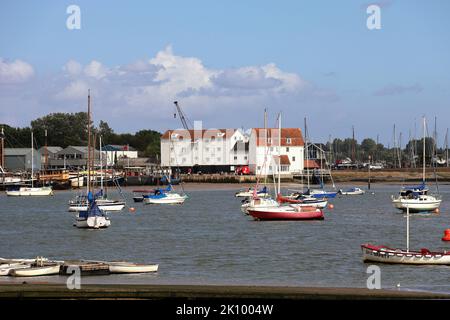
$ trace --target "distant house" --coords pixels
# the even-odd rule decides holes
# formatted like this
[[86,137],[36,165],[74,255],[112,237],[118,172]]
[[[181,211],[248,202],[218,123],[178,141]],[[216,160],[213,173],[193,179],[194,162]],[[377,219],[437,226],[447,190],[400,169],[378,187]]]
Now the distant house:
[[107,163],[110,167],[111,166],[115,165],[119,160],[123,158],[128,159],[134,159],[138,158],[138,151],[132,147],[128,145],[107,145],[102,147],[102,151],[106,156]]
[[47,165],[49,169],[50,167],[50,162],[53,160],[58,159],[58,152],[59,152],[64,149],[63,148],[58,146],[49,146],[45,147],[41,147],[38,151],[39,155],[40,155],[42,168],[44,168],[46,160],[46,152],[47,154]]
[[[49,159],[49,167],[55,169],[59,168],[76,169],[85,169],[87,165],[88,155],[88,146],[69,146],[61,150],[56,153],[56,158],[52,159]],[[94,161],[94,165],[99,167],[100,161],[100,154],[98,150],[93,151]]]
[[[5,160],[5,169],[9,171],[30,171],[32,168],[32,155],[31,157],[32,152],[30,148],[5,148],[5,152],[4,156]],[[40,156],[37,150],[34,150],[34,156],[33,165],[34,169],[40,169],[41,165]]]
[[278,173],[278,168],[281,167],[280,174],[282,175],[293,174],[302,172],[304,168],[304,142],[301,130],[300,128],[281,128],[281,142],[280,137],[279,129],[271,128],[266,129],[260,128],[253,128],[250,137],[249,166],[252,173],[259,175],[270,175]]

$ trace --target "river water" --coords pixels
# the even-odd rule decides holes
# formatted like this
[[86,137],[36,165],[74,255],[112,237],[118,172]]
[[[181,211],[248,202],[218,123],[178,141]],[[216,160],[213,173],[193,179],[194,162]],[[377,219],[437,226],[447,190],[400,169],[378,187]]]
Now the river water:
[[[240,212],[240,200],[233,196],[240,186],[230,185],[223,187],[206,185],[186,190],[190,197],[182,206],[162,206],[133,203],[131,189],[124,189],[128,205],[136,208],[134,214],[126,209],[120,213],[111,213],[111,227],[101,230],[86,230],[73,227],[74,214],[67,212],[67,202],[75,194],[71,191],[57,191],[53,197],[37,198],[31,197],[15,198],[0,194],[0,257],[11,258],[30,258],[40,256],[56,259],[128,260],[138,262],[152,262],[160,264],[157,274],[93,276],[83,278],[81,283],[201,284],[264,285],[341,287],[366,287],[368,264],[362,263],[360,244],[368,242],[396,247],[406,247],[406,217],[391,206],[390,195],[398,192],[400,186],[392,185],[372,184],[372,191],[362,196],[341,196],[332,200],[335,209],[325,209],[325,221],[284,221],[272,222],[256,221]],[[382,289],[396,288],[399,283],[402,289],[450,292],[450,266],[405,266],[380,264]],[[450,250],[450,244],[440,241],[445,229],[450,228],[450,186],[441,185],[440,190],[443,200],[440,214],[411,216],[411,249],[425,248]],[[67,278],[60,276],[34,278],[41,282],[62,282]],[[24,280],[5,277],[1,277],[0,282]]]

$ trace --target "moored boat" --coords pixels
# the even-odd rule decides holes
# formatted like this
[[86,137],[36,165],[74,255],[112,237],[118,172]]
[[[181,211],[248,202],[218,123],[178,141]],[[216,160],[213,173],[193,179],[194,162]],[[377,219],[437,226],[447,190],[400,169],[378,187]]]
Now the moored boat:
[[18,189],[10,189],[5,192],[9,196],[49,196],[54,194],[52,188],[50,187],[21,187]]
[[125,262],[108,262],[109,267],[109,271],[112,273],[140,273],[157,272],[158,270],[159,265],[157,264],[144,264]]
[[323,211],[317,208],[311,207],[303,207],[292,205],[284,205],[276,207],[256,208],[249,208],[247,213],[257,220],[323,220],[324,218]]
[[380,246],[369,244],[363,244],[361,247],[363,255],[363,262],[374,262],[396,264],[403,264],[426,265],[432,264],[441,265],[450,265],[450,251],[436,252],[431,252],[430,250],[423,248],[419,251],[412,251],[401,249],[394,249],[384,246]]
[[18,268],[12,269],[9,273],[9,275],[17,277],[30,277],[41,276],[54,275],[59,273],[60,269],[60,265],[58,264],[50,264],[52,265],[37,266],[33,266],[33,265],[27,268]]
[[344,195],[361,195],[365,194],[365,191],[360,188],[356,187],[351,188],[346,190],[339,190],[339,194]]

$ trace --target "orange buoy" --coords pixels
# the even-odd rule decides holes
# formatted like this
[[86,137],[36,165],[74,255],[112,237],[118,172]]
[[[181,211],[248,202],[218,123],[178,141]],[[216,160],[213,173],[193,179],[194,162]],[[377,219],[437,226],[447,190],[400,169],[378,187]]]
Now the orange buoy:
[[439,214],[440,213],[440,209],[438,208],[437,207],[434,211],[434,213]]
[[129,212],[134,213],[136,209],[134,207],[130,207],[129,210]]
[[444,232],[444,238],[443,236],[442,241],[450,241],[450,229],[446,229]]
[[333,209],[334,207],[334,205],[333,204],[329,204],[328,207],[329,209]]

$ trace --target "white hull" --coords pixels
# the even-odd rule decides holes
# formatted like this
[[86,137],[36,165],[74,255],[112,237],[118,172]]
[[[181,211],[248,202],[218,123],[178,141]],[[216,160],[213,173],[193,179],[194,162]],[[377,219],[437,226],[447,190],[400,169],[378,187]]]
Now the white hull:
[[[119,202],[115,203],[109,203],[101,204],[97,203],[98,208],[103,211],[121,211],[125,207],[125,203],[123,202]],[[69,207],[68,211],[73,212],[85,211],[89,210],[87,204],[71,204],[73,205],[69,205]]]
[[[242,191],[235,194],[235,197],[241,197],[246,198],[253,197],[254,194],[253,191]],[[263,197],[267,197],[270,195],[267,193],[257,193],[257,196],[263,198]]]
[[34,267],[18,269],[15,269],[11,270],[10,274],[11,276],[20,277],[27,277],[42,276],[58,274],[60,270],[60,266],[58,265],[53,265],[55,266]]
[[300,204],[292,203],[291,205],[295,206],[304,207],[313,207],[321,209],[323,209],[327,207],[328,201],[326,200],[323,201],[311,203],[298,203]]
[[182,204],[187,198],[187,196],[182,196],[178,194],[170,194],[168,193],[166,197],[158,198],[144,198],[144,203],[147,204]]
[[427,265],[450,265],[450,254],[446,253],[423,253],[415,251],[412,251],[388,249],[375,250],[368,248],[364,247],[362,248],[363,254],[363,262],[375,262],[393,264]]
[[26,268],[30,268],[30,265],[26,265],[21,263],[13,263],[9,264],[6,264],[0,265],[0,276],[5,276],[9,275],[12,270]]
[[84,178],[82,177],[77,177],[75,178],[70,178],[71,183],[71,187],[74,188],[80,188],[84,186]]
[[48,196],[53,195],[53,191],[51,187],[34,188],[22,187],[18,190],[5,191],[8,196]]
[[149,265],[119,262],[116,263],[112,262],[113,263],[108,263],[109,265],[109,271],[112,273],[140,273],[157,272],[158,270],[158,264],[153,264]]
[[248,210],[251,209],[274,207],[278,207],[279,203],[271,198],[262,198],[260,199],[252,199],[248,202],[241,205],[241,210],[243,213],[249,215]]
[[410,212],[420,212],[433,211],[438,208],[439,208],[442,200],[436,198],[432,196],[420,196],[419,198],[411,199],[407,199],[400,197],[396,198],[392,198],[392,203],[395,208],[405,211],[409,208]]
[[111,223],[109,219],[107,217],[101,216],[94,216],[96,217],[81,218],[77,218],[75,225],[76,227],[81,228],[97,229],[101,228],[105,228],[109,227]]

